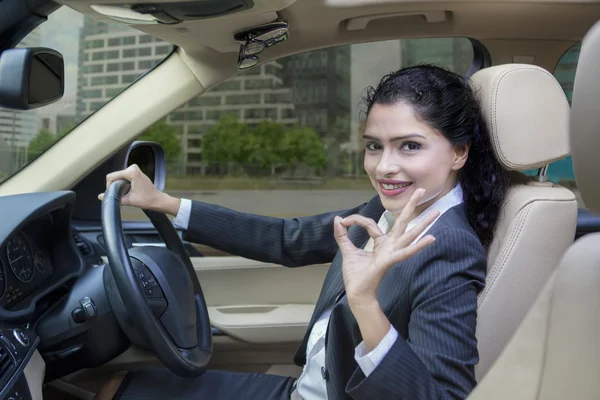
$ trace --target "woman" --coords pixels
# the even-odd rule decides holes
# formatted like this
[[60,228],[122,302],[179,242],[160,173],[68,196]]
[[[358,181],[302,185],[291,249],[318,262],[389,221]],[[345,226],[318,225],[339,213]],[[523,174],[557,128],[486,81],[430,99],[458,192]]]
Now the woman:
[[[508,185],[508,175],[496,161],[479,105],[467,79],[433,66],[419,66],[402,69],[383,78],[376,89],[371,88],[366,98],[365,169],[378,195],[365,204],[349,210],[293,219],[280,219],[240,213],[219,206],[175,198],[157,191],[136,166],[107,175],[107,184],[122,177],[132,182],[131,192],[122,199],[123,204],[165,212],[177,216],[173,222],[186,230],[186,239],[252,259],[293,267],[328,262],[332,262],[307,332],[294,361],[305,368],[299,380],[278,376],[210,371],[190,382],[159,370],[143,370],[132,373],[119,390],[119,398],[262,399],[463,399],[475,386],[474,367],[478,360],[477,343],[475,338],[477,295],[485,284],[486,248],[490,243]],[[162,391],[150,382],[161,378]]]

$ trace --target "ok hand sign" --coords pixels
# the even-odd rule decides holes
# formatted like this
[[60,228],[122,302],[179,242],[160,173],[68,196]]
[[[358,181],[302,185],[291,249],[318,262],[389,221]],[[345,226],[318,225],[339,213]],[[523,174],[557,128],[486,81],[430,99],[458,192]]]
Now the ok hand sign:
[[[346,294],[351,304],[371,302],[376,299],[377,289],[386,272],[395,264],[410,257],[434,241],[434,236],[426,235],[412,245],[412,243],[439,215],[438,211],[429,213],[420,223],[407,232],[406,229],[425,190],[419,189],[415,191],[388,233],[384,234],[374,220],[358,215],[352,215],[343,219],[337,216],[334,221],[334,234],[343,258],[342,268]],[[355,223],[367,230],[374,243],[372,252],[355,247],[348,237],[346,229]]]

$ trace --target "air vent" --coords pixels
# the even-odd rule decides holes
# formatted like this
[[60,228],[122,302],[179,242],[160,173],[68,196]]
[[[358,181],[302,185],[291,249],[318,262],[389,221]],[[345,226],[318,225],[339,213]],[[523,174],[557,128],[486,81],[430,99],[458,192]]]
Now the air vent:
[[10,353],[3,340],[0,340],[0,385],[4,386],[11,377],[11,376],[14,371],[14,366],[15,366],[13,358]]
[[73,238],[82,256],[84,257],[88,255],[92,252],[92,249],[88,242],[87,242],[75,231],[73,231]]

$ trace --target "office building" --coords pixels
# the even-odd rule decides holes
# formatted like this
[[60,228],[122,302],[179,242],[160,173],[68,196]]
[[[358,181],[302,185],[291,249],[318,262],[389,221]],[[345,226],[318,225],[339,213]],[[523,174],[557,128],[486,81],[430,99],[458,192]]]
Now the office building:
[[[201,146],[202,135],[224,115],[233,114],[251,127],[268,118],[286,124],[292,124],[297,121],[293,114],[293,107],[291,103],[290,90],[284,87],[280,71],[282,66],[275,62],[253,68],[217,86],[206,93],[190,101],[167,117],[168,124],[174,126],[181,141],[181,161],[187,173],[203,173],[204,167]],[[78,121],[101,107],[140,76],[155,66],[172,51],[172,46],[143,33],[116,25],[96,21],[86,18],[80,36],[80,50],[77,107]]]
[[120,25],[95,21],[86,17],[80,33],[78,85],[77,86],[77,116],[79,120],[97,110],[114,97],[140,76],[152,68],[172,51],[172,46],[140,32]]

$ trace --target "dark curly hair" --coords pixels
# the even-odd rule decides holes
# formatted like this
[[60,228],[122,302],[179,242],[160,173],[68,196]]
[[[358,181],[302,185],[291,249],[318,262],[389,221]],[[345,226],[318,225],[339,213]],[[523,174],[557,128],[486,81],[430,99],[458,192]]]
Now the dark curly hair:
[[490,245],[499,216],[509,185],[509,176],[496,159],[481,108],[474,91],[467,78],[433,65],[417,65],[399,70],[383,77],[377,88],[368,88],[364,100],[367,106],[367,117],[374,104],[388,105],[403,102],[411,106],[417,118],[426,123],[442,134],[454,145],[470,145],[468,158],[464,166],[458,173],[458,179],[462,187],[469,221],[474,230],[486,248]]

